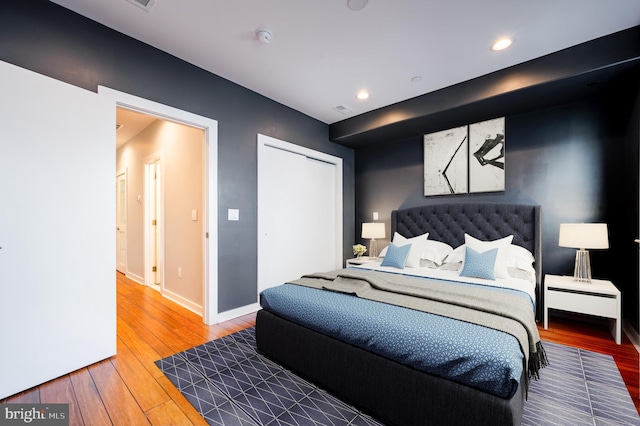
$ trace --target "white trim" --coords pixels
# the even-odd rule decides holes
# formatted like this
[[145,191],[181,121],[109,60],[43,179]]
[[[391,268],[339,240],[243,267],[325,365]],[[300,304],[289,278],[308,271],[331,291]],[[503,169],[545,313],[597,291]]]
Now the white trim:
[[256,312],[261,308],[259,303],[252,304],[226,311],[218,314],[219,322],[223,322],[227,321],[249,314]]
[[623,330],[634,346],[638,353],[640,353],[640,336],[635,330],[631,324],[628,321],[624,320],[623,323]]
[[[154,199],[149,192],[150,185],[149,166],[158,161],[160,170],[160,199],[155,201],[164,207],[164,172],[163,152],[160,150],[147,156],[143,159],[144,169],[144,224],[143,228],[144,234],[144,255],[145,257],[144,284],[148,286],[156,284],[152,282],[153,270],[152,260],[150,242],[151,236],[149,231],[149,227],[151,222],[151,213],[152,207],[149,202]],[[161,289],[163,289],[165,281],[164,270],[164,208],[160,208],[159,218],[157,218],[157,226],[159,226],[157,233],[159,242],[157,241],[158,246],[162,248],[159,255],[162,268],[161,272]]]
[[215,120],[122,92],[102,86],[98,86],[98,94],[112,100],[116,106],[122,107],[147,114],[156,116],[165,120],[181,123],[204,130],[206,156],[204,156],[204,173],[203,216],[205,221],[204,232],[208,233],[209,238],[203,238],[204,250],[204,268],[203,323],[208,324],[214,324],[218,322],[218,247],[218,220],[217,216],[218,188],[217,182],[218,168],[218,124]]
[[202,317],[203,313],[203,306],[196,304],[189,300],[177,294],[165,289],[162,290],[162,295],[168,299],[179,305],[196,314]]
[[139,276],[138,275],[127,272],[125,275],[127,278],[141,285],[145,285],[144,280],[144,278]]

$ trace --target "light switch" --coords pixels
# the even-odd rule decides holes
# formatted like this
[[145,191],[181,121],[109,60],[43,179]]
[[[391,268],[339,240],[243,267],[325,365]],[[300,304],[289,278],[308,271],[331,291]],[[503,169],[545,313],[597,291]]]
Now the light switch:
[[231,221],[238,221],[239,219],[239,209],[228,209],[228,220]]
[[195,209],[194,208],[191,212],[191,220],[193,221],[197,221],[198,219],[198,211]]
[[373,212],[373,219],[374,221],[378,220],[378,212]]

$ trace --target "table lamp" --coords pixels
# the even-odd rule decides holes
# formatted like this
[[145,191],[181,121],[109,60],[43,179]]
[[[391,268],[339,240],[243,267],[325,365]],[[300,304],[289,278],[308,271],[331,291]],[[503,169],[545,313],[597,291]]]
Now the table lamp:
[[362,238],[371,239],[370,244],[370,256],[374,258],[378,258],[377,244],[376,239],[385,237],[385,228],[384,223],[377,223],[362,223]]
[[564,247],[577,248],[574,269],[574,280],[581,282],[591,282],[591,270],[589,253],[586,249],[608,249],[609,245],[607,225],[603,223],[564,223],[560,224],[559,241],[559,246]]

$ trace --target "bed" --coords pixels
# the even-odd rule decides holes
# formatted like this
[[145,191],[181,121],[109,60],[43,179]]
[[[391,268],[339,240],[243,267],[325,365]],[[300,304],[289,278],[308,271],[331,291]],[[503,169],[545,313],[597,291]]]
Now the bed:
[[[541,275],[540,206],[492,203],[456,203],[417,207],[392,211],[391,232],[393,239],[382,261],[351,269],[312,274],[261,295],[262,308],[256,317],[256,341],[259,352],[314,382],[388,425],[462,424],[520,425],[533,358],[538,362],[534,376],[545,362],[541,345],[526,353],[523,337],[517,338],[502,331],[469,322],[466,318],[448,318],[431,305],[425,309],[411,297],[411,309],[396,302],[398,286],[405,284],[420,293],[418,277],[425,268],[437,270],[435,281],[428,281],[436,288],[454,288],[463,296],[484,291],[483,278],[472,277],[459,284],[450,283],[447,277],[462,249],[467,259],[460,268],[472,267],[476,256],[485,256],[491,251],[468,251],[473,245],[507,239],[510,247],[524,248],[531,256],[529,276],[513,281],[527,289],[500,289],[500,296],[511,302],[516,299],[521,309],[517,314],[532,318],[527,332],[530,340],[536,317],[540,315]],[[481,356],[471,364],[468,355],[461,355],[464,360],[437,359],[438,368],[451,369],[453,376],[425,365],[427,361],[410,353],[397,354],[384,346],[388,340],[398,340],[402,346],[415,339],[421,352],[440,357],[439,352],[431,349],[450,341],[458,347],[452,336],[466,341],[473,340]],[[420,256],[420,265],[410,272],[393,264],[393,259],[407,247],[400,243],[410,241],[415,248],[426,234],[426,239],[443,243],[451,247],[442,263],[431,264],[430,256]],[[440,342],[431,346],[430,336],[415,338],[413,327],[427,333],[438,330]],[[506,366],[486,357],[498,352],[500,358],[510,358]],[[377,336],[363,335],[371,328],[387,332]],[[286,306],[297,306],[298,315],[288,312]],[[354,297],[366,285],[366,297]],[[391,294],[377,292],[386,286],[391,286]],[[490,337],[476,339],[480,329]],[[344,304],[348,299],[358,304],[357,308]],[[334,331],[325,331],[323,321]],[[467,382],[467,376],[475,376],[474,382]],[[382,303],[388,296],[394,299],[389,303]],[[403,290],[400,298],[409,297]],[[315,311],[320,317],[308,316]],[[457,375],[462,365],[466,370]],[[396,322],[388,326],[389,319]]]

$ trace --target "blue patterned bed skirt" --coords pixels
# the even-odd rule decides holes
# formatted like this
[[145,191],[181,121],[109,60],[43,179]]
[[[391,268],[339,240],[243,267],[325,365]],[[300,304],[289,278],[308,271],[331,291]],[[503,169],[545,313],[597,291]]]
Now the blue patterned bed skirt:
[[359,298],[355,296],[290,284],[285,284],[262,291],[259,302],[264,309],[300,325],[425,372],[461,383],[503,398],[510,398],[515,394],[523,369],[523,356],[516,338],[506,333],[461,321],[402,307]]

